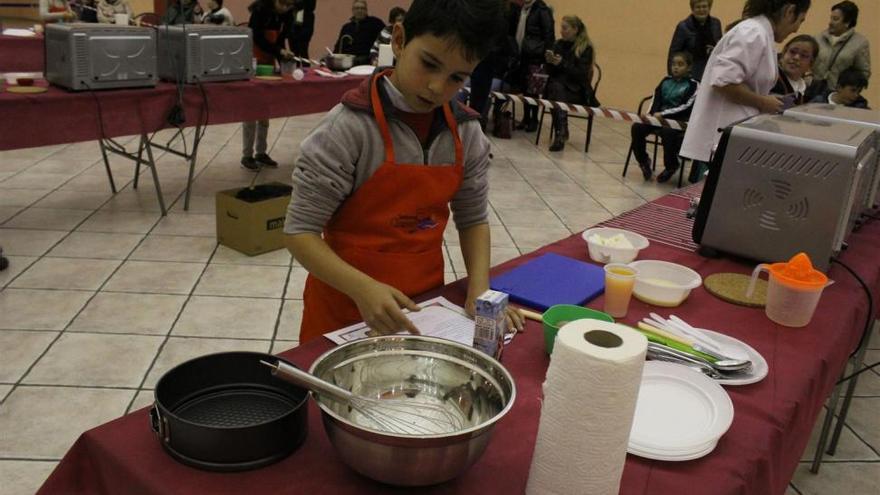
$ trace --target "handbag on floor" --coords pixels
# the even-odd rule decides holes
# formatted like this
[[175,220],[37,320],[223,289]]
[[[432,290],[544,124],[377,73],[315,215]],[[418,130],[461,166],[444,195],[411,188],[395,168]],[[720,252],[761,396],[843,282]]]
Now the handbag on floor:
[[532,96],[543,97],[549,77],[549,76],[545,71],[543,65],[530,65],[527,67],[526,90],[525,94]]
[[511,139],[513,127],[513,114],[511,110],[511,104],[509,99],[500,107],[494,107],[493,114],[493,125],[492,136],[502,139]]

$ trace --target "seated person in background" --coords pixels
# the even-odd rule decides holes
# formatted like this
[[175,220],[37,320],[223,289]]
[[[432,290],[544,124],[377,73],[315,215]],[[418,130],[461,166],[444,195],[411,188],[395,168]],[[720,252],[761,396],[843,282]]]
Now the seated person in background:
[[44,22],[58,22],[56,21],[67,22],[72,21],[76,19],[76,15],[71,9],[66,0],[39,0],[39,9],[40,19]]
[[863,71],[852,67],[841,72],[838,78],[836,90],[829,90],[815,97],[811,102],[826,103],[864,109],[869,109],[868,101],[861,95],[861,91],[867,86],[867,78]]
[[162,18],[161,24],[174,25],[189,24],[196,23],[198,19],[202,16],[203,12],[196,0],[177,0],[169,6]]
[[383,28],[373,45],[370,51],[370,60],[372,65],[377,65],[380,47],[380,45],[385,44],[390,45],[393,26],[398,23],[402,23],[407,11],[400,7],[393,7],[389,13],[389,24],[384,28]]
[[781,95],[787,98],[785,105],[789,107],[805,103],[805,94],[807,86],[804,76],[810,69],[819,52],[819,44],[811,35],[798,35],[787,42],[783,50],[779,64],[779,76],[771,94]]
[[[649,112],[650,116],[685,122],[690,117],[699,83],[690,77],[693,56],[688,52],[675,52],[671,58],[670,69],[671,75],[664,78],[655,90],[652,105]],[[646,139],[649,134],[656,133],[661,137],[664,150],[664,170],[657,178],[657,182],[662,183],[668,181],[679,168],[679,153],[684,135],[684,131],[663,127],[658,128],[647,124],[635,123],[631,126],[632,150],[646,181],[652,180],[651,162],[646,150]]]
[[96,0],[78,0],[73,3],[73,9],[76,13],[80,22],[91,23],[97,23],[98,19],[97,12],[98,12]]
[[[545,56],[548,79],[545,92],[547,99],[567,103],[599,106],[588,80],[595,59],[593,47],[583,22],[578,16],[564,16],[561,25],[561,39],[557,40],[552,48],[546,51]],[[569,137],[567,111],[554,108],[552,112],[552,125],[555,133],[549,151],[561,151]]]
[[115,14],[127,14],[129,19],[133,16],[133,12],[128,0],[99,0],[97,14],[98,22],[105,23],[116,24]]
[[354,0],[352,7],[352,19],[342,27],[334,47],[334,52],[355,55],[353,65],[365,65],[370,63],[370,49],[385,25],[381,19],[368,15],[367,4],[365,0]]
[[207,4],[208,11],[201,16],[200,21],[203,24],[211,24],[229,26],[234,26],[234,19],[229,9],[223,6],[223,0],[208,0],[206,6]]

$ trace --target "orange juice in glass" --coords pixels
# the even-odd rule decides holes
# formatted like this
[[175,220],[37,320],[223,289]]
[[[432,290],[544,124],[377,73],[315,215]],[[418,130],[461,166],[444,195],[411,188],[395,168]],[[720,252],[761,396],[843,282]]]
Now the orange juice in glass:
[[627,313],[637,273],[636,269],[625,264],[613,263],[604,266],[605,276],[605,287],[604,312],[615,318],[625,317]]

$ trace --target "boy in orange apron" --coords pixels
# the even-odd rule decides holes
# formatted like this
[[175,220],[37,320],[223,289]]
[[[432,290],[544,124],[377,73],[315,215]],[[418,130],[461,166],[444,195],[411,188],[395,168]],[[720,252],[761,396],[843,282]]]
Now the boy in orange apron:
[[[451,208],[468,274],[466,309],[472,315],[476,298],[489,288],[490,234],[488,223],[488,185],[489,143],[479,127],[479,115],[452,99],[480,60],[492,46],[492,40],[505,32],[504,0],[415,0],[402,24],[395,25],[392,42],[397,68],[374,74],[357,89],[350,91],[301,144],[301,153],[293,174],[293,192],[285,226],[285,245],[310,273],[306,283],[300,340],[304,343],[325,333],[364,320],[376,333],[419,332],[400,309],[419,310],[412,297],[444,284],[443,234]],[[510,325],[522,328],[522,315],[512,310],[508,314]]]

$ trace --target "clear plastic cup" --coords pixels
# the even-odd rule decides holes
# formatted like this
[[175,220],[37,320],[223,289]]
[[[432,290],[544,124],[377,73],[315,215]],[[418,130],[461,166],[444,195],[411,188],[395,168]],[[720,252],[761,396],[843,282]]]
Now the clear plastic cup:
[[637,274],[637,270],[629,265],[616,263],[604,265],[605,277],[604,312],[616,318],[626,317],[633,290]]

